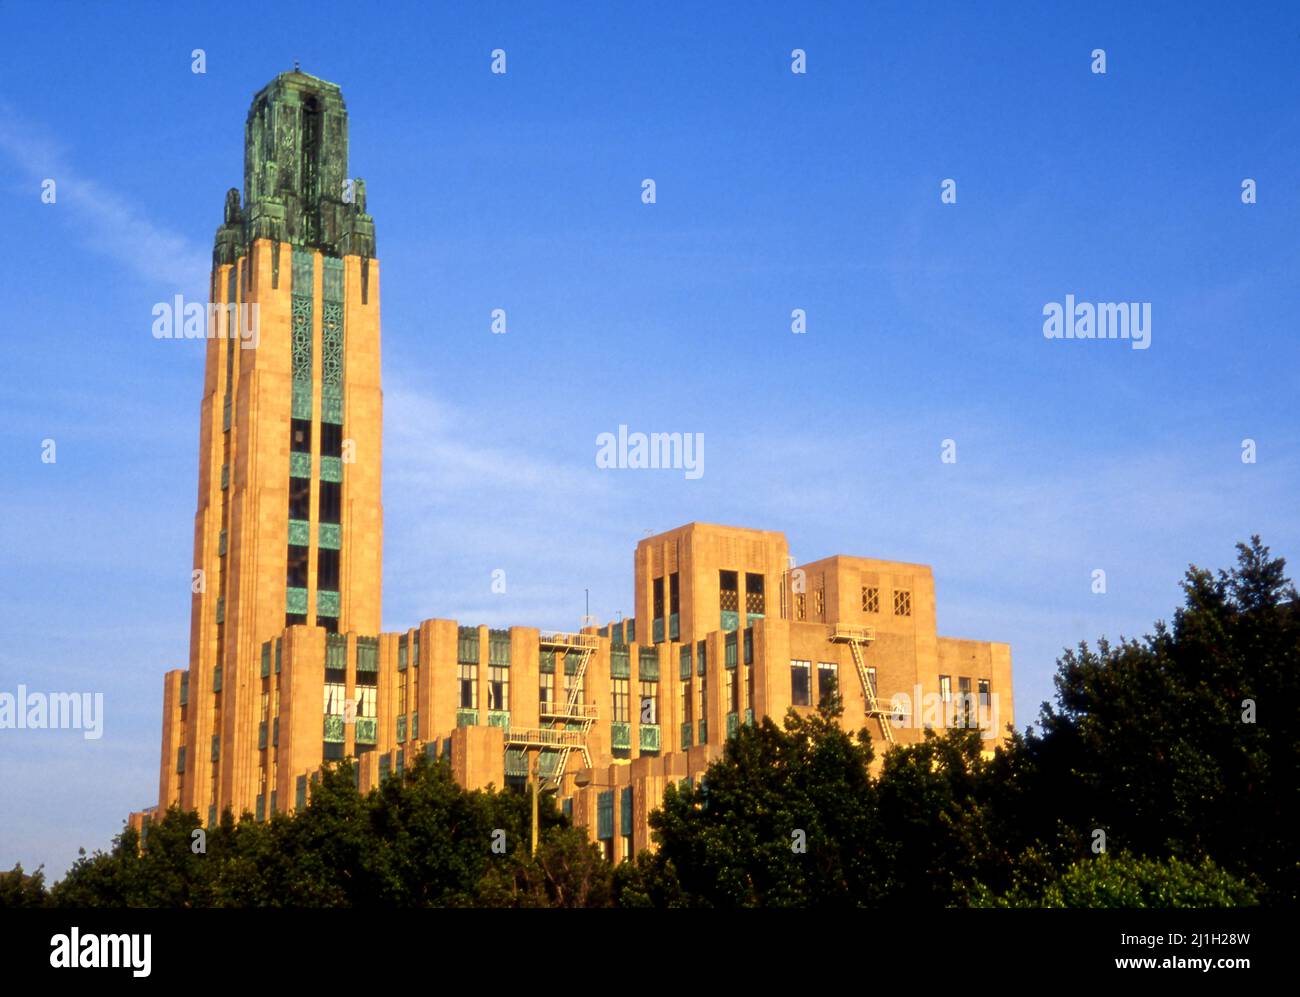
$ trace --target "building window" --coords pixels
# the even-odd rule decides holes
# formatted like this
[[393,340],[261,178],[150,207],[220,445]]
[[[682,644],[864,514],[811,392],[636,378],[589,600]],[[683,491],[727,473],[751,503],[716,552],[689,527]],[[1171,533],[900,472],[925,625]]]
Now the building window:
[[692,706],[691,683],[688,681],[683,681],[680,686],[680,693],[679,710],[682,722],[689,725],[692,721]]
[[698,698],[697,713],[702,725],[707,719],[707,674],[701,673],[698,677],[697,687],[698,689]]
[[575,670],[575,674],[570,674],[566,661],[564,685],[565,704],[571,703],[580,704],[585,703],[585,675],[580,682]]
[[653,619],[662,619],[664,615],[664,579],[661,577],[653,580],[653,598],[652,615]]
[[343,437],[342,426],[334,423],[324,422],[321,427],[321,457],[342,457],[342,441]]
[[838,667],[836,663],[818,662],[818,706],[829,704],[832,694],[840,694],[838,683]]
[[795,594],[796,619],[802,621],[806,619],[806,594],[800,592]]
[[320,510],[319,523],[337,524],[341,522],[340,516],[341,510],[341,484],[337,482],[319,481],[320,495],[319,506]]
[[679,576],[677,572],[672,572],[669,577],[669,613],[675,615],[679,613],[679,602],[680,598],[679,589]]
[[947,675],[939,675],[939,691],[942,703],[950,702],[952,697],[951,688],[951,676]]
[[739,713],[739,686],[737,680],[737,669],[724,669],[725,687],[725,694],[729,713]]
[[[339,551],[334,549],[318,548],[318,565],[317,588],[328,591],[339,591]],[[305,587],[305,580],[300,587]]]
[[467,663],[458,663],[459,693],[459,707],[463,709],[477,709],[477,664]]
[[553,702],[555,679],[554,672],[548,673],[544,672],[539,674],[539,704],[543,712],[550,708]]
[[991,705],[991,684],[989,679],[978,679],[978,702],[980,706],[986,708]]
[[825,616],[825,595],[824,588],[819,588],[814,591],[814,615],[824,620]]
[[658,723],[657,709],[658,683],[654,681],[642,680],[640,684],[639,692],[640,696],[640,713],[639,722],[643,724],[654,725]]
[[746,613],[752,615],[765,615],[765,605],[764,576],[759,573],[746,573],[745,579],[746,589]]
[[865,585],[862,589],[862,611],[865,613],[879,613],[879,587],[866,587]]
[[878,699],[877,671],[875,667],[867,667],[866,669],[871,695],[873,699]]
[[489,665],[489,710],[496,711],[509,711],[509,668],[497,665]]
[[791,701],[794,706],[810,706],[811,686],[811,662],[806,660],[791,660]]
[[332,681],[327,680],[324,689],[324,714],[331,716],[343,716],[345,711],[345,697],[346,689],[344,681],[340,678]]
[[290,478],[289,485],[289,519],[305,521],[310,519],[310,480],[305,478]]
[[720,608],[722,612],[739,612],[738,572],[723,570],[720,574]]
[[971,679],[967,677],[958,677],[959,705],[962,715],[961,725],[967,727],[971,726],[971,716],[973,701]]
[[310,420],[304,419],[291,419],[291,451],[299,453],[310,453],[312,441],[312,424]]
[[297,588],[307,588],[309,548],[302,546],[292,545],[288,547],[287,586]]
[[612,686],[612,701],[613,711],[612,720],[616,723],[629,723],[629,701],[630,695],[628,678],[615,678],[611,680]]
[[899,616],[911,616],[912,612],[910,592],[904,591],[894,591],[894,615]]

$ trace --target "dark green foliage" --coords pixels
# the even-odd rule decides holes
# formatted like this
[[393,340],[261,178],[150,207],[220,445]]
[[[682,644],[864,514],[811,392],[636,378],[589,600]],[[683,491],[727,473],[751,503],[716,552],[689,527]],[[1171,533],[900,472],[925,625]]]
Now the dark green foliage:
[[[150,827],[145,849],[128,829],[109,852],[81,858],[47,896],[40,872],[0,874],[0,906],[507,906],[511,907],[986,906],[1218,906],[1295,903],[1300,888],[1300,849],[1292,815],[1300,809],[1300,609],[1283,567],[1256,538],[1240,547],[1237,567],[1216,577],[1193,566],[1184,579],[1185,605],[1148,637],[1068,651],[1058,663],[1055,705],[1043,704],[1039,731],[1014,736],[989,759],[977,732],[957,729],[888,751],[874,778],[870,738],[841,729],[838,699],[812,715],[742,727],[700,782],[670,789],[650,822],[659,849],[611,869],[582,830],[573,830],[544,796],[539,854],[528,855],[529,797],[519,793],[467,792],[456,785],[445,765],[424,759],[362,798],[346,762],[326,770],[304,813],[260,823],[227,815],[207,832],[205,855],[191,849],[198,816],[173,810]],[[505,848],[491,848],[496,829],[504,831]]]

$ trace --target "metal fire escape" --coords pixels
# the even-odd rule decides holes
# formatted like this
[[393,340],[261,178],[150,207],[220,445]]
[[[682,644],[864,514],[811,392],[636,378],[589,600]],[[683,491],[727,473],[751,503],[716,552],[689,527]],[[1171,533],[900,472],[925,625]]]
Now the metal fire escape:
[[880,708],[874,685],[870,679],[865,663],[864,648],[875,640],[874,628],[868,627],[835,624],[830,627],[828,636],[829,642],[849,645],[863,689],[867,716],[877,717],[885,741],[891,745],[895,743],[890,722],[890,713]]
[[593,634],[571,633],[542,633],[539,642],[541,651],[562,652],[566,664],[559,665],[567,674],[567,661],[571,655],[577,655],[578,661],[565,702],[560,703],[553,699],[547,701],[540,710],[541,728],[510,727],[505,733],[505,746],[526,749],[530,755],[535,751],[553,751],[558,753],[554,773],[549,777],[557,788],[560,784],[571,752],[575,749],[581,751],[586,768],[592,765],[587,742],[589,733],[598,717],[598,707],[578,702],[583,689],[586,668],[599,644],[599,638]]

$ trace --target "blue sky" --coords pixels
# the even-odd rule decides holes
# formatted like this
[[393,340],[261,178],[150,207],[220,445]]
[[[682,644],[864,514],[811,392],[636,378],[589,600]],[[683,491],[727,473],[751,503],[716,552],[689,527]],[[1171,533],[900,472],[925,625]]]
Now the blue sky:
[[[1300,10],[1290,5],[1103,4],[1084,14],[1037,4],[474,4],[460,11],[397,3],[370,17],[351,4],[230,4],[200,13],[167,5],[4,4],[6,55],[0,66],[0,196],[6,232],[0,427],[0,688],[103,691],[106,733],[0,731],[0,865],[64,871],[80,847],[106,847],[129,811],[156,802],[162,672],[186,663],[202,346],[151,338],[152,306],[179,293],[201,300],[225,189],[242,185],[242,127],[252,93],[292,65],[341,84],[351,117],[351,174],[365,178],[381,256],[385,395],[385,628],[436,616],[493,624],[576,626],[587,587],[600,619],[631,610],[632,548],[643,535],[696,519],[783,530],[800,561],[840,552],[933,564],[941,634],[1011,642],[1019,724],[1033,720],[1064,645],[1143,632],[1172,612],[1187,563],[1224,567],[1250,532],[1297,562],[1297,275]],[[1080,300],[1151,302],[1152,346],[1044,339],[1042,307],[1070,293]],[[704,433],[705,475],[597,470],[594,437],[618,428]],[[509,333],[490,334],[491,309],[507,309]],[[1258,181],[1258,204],[1241,204],[1242,179]],[[791,49],[807,51],[807,74],[790,73]],[[792,309],[807,310],[808,333],[790,333]],[[957,180],[957,204],[939,203],[944,178]],[[1089,72],[1093,48],[1106,49],[1107,74]],[[507,74],[489,73],[494,48],[507,51]],[[640,203],[645,177],[657,181],[657,204]],[[940,463],[942,440],[956,440],[957,463]],[[59,183],[55,205],[39,198],[45,177]],[[1257,441],[1257,463],[1241,462],[1242,439]],[[191,73],[192,49],[206,50],[206,74]],[[1093,569],[1107,571],[1107,594],[1091,592]],[[57,463],[40,462],[45,438],[57,441]],[[489,589],[496,568],[507,571],[507,594]]]

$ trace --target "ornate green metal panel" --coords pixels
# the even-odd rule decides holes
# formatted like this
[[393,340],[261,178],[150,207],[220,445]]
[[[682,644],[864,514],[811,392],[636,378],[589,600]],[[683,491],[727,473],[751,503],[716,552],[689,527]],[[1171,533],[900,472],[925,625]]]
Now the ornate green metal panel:
[[737,634],[733,632],[725,635],[724,642],[724,667],[728,669],[736,669],[738,662],[738,647]]
[[331,634],[326,633],[326,643],[325,668],[332,670],[346,670],[346,648],[347,640],[345,635]]
[[343,466],[341,457],[321,457],[321,470],[320,477],[322,481],[340,483],[343,477]]
[[611,725],[611,745],[614,750],[623,750],[630,749],[631,741],[630,724],[622,722],[613,722]]
[[341,304],[344,300],[344,261],[338,257],[324,256],[322,260],[322,301]]
[[286,612],[293,614],[305,614],[307,610],[307,588],[286,587]]
[[288,527],[288,544],[296,546],[308,546],[310,542],[310,522],[305,520],[290,519]]
[[377,718],[357,718],[355,722],[355,741],[359,744],[375,744],[377,739]]
[[744,723],[749,726],[754,726],[755,722],[754,711],[747,708],[744,712]]
[[419,715],[417,710],[411,714],[411,726],[410,735],[412,740],[419,740]]
[[317,597],[317,614],[333,617],[340,616],[340,595],[338,591],[318,590]]
[[396,739],[398,743],[405,742],[407,738],[407,719],[405,715],[399,715],[396,719]]
[[263,822],[265,819],[265,798],[263,794],[258,794],[256,798],[255,817],[256,822]]
[[477,628],[463,626],[458,628],[458,654],[457,659],[459,663],[472,664],[479,664],[479,637]]
[[489,665],[509,666],[511,662],[510,653],[510,636],[508,630],[489,630]]
[[373,673],[378,671],[377,660],[378,637],[357,637],[357,663],[356,668],[357,672]]
[[691,677],[692,665],[692,650],[689,644],[680,648],[680,654],[679,677],[682,681],[687,681]]
[[697,673],[701,676],[706,675],[707,665],[707,645],[706,641],[702,640],[697,643]]
[[632,786],[627,786],[622,788],[620,795],[620,831],[625,836],[631,835],[633,820],[634,799]]
[[681,725],[681,736],[680,738],[681,750],[685,751],[691,746],[693,742],[692,725],[689,721]]
[[721,611],[720,618],[720,628],[724,631],[734,631],[739,629],[739,613],[736,611]]
[[652,621],[652,643],[658,643],[664,641],[665,622],[663,618],[657,618]]
[[703,744],[707,743],[707,719],[700,719],[698,726],[698,733],[699,743]]
[[539,755],[539,774],[542,779],[547,779],[553,777],[558,766],[559,756],[556,752],[543,751]]
[[660,676],[658,652],[653,648],[641,648],[639,654],[638,668],[639,680],[644,681],[658,681]]
[[739,728],[739,715],[735,713],[728,713],[726,716],[726,736],[729,738],[735,735]]
[[566,651],[564,662],[565,674],[570,675],[576,675],[578,671],[578,667],[582,657],[582,651]]
[[294,478],[310,479],[312,471],[312,459],[310,453],[290,452],[290,476]]
[[656,724],[641,724],[639,728],[639,748],[641,752],[661,751],[661,733],[660,726]]
[[488,726],[497,727],[508,730],[510,726],[510,717],[511,715],[509,711],[498,711],[488,710]]
[[614,791],[610,789],[597,793],[597,838],[604,840],[612,839],[614,828]]
[[528,777],[528,762],[527,753],[524,749],[514,748],[506,748],[505,753],[505,775],[515,777]]
[[322,421],[340,425],[343,421],[343,310],[342,304],[325,301],[322,305],[321,330],[322,340]]
[[258,738],[258,750],[264,750],[267,746],[267,724],[264,720],[259,723]]
[[[278,675],[281,670],[282,646],[281,641],[278,637],[275,641],[274,660],[274,672]],[[303,600],[305,605],[305,589]]]
[[215,616],[216,623],[220,624],[224,622],[225,614],[225,597],[219,596],[216,601]]
[[473,709],[458,709],[456,713],[457,726],[460,727],[478,725],[479,715],[478,711]]
[[613,678],[629,678],[631,673],[630,664],[630,655],[628,649],[624,648],[611,649],[610,656],[610,673]]
[[344,718],[340,715],[328,715],[324,717],[323,732],[323,741],[341,744],[344,740]]
[[213,693],[222,691],[222,665],[218,665],[214,667],[213,688]]
[[555,652],[543,650],[539,652],[539,669],[542,674],[553,674],[555,671]]
[[680,635],[680,619],[678,613],[671,613],[668,618],[668,640],[673,641],[679,640]]
[[318,547],[325,549],[338,550],[341,546],[341,526],[337,524],[319,523]]
[[408,661],[408,648],[407,635],[403,634],[399,636],[397,662],[397,670],[402,673],[407,669]]

